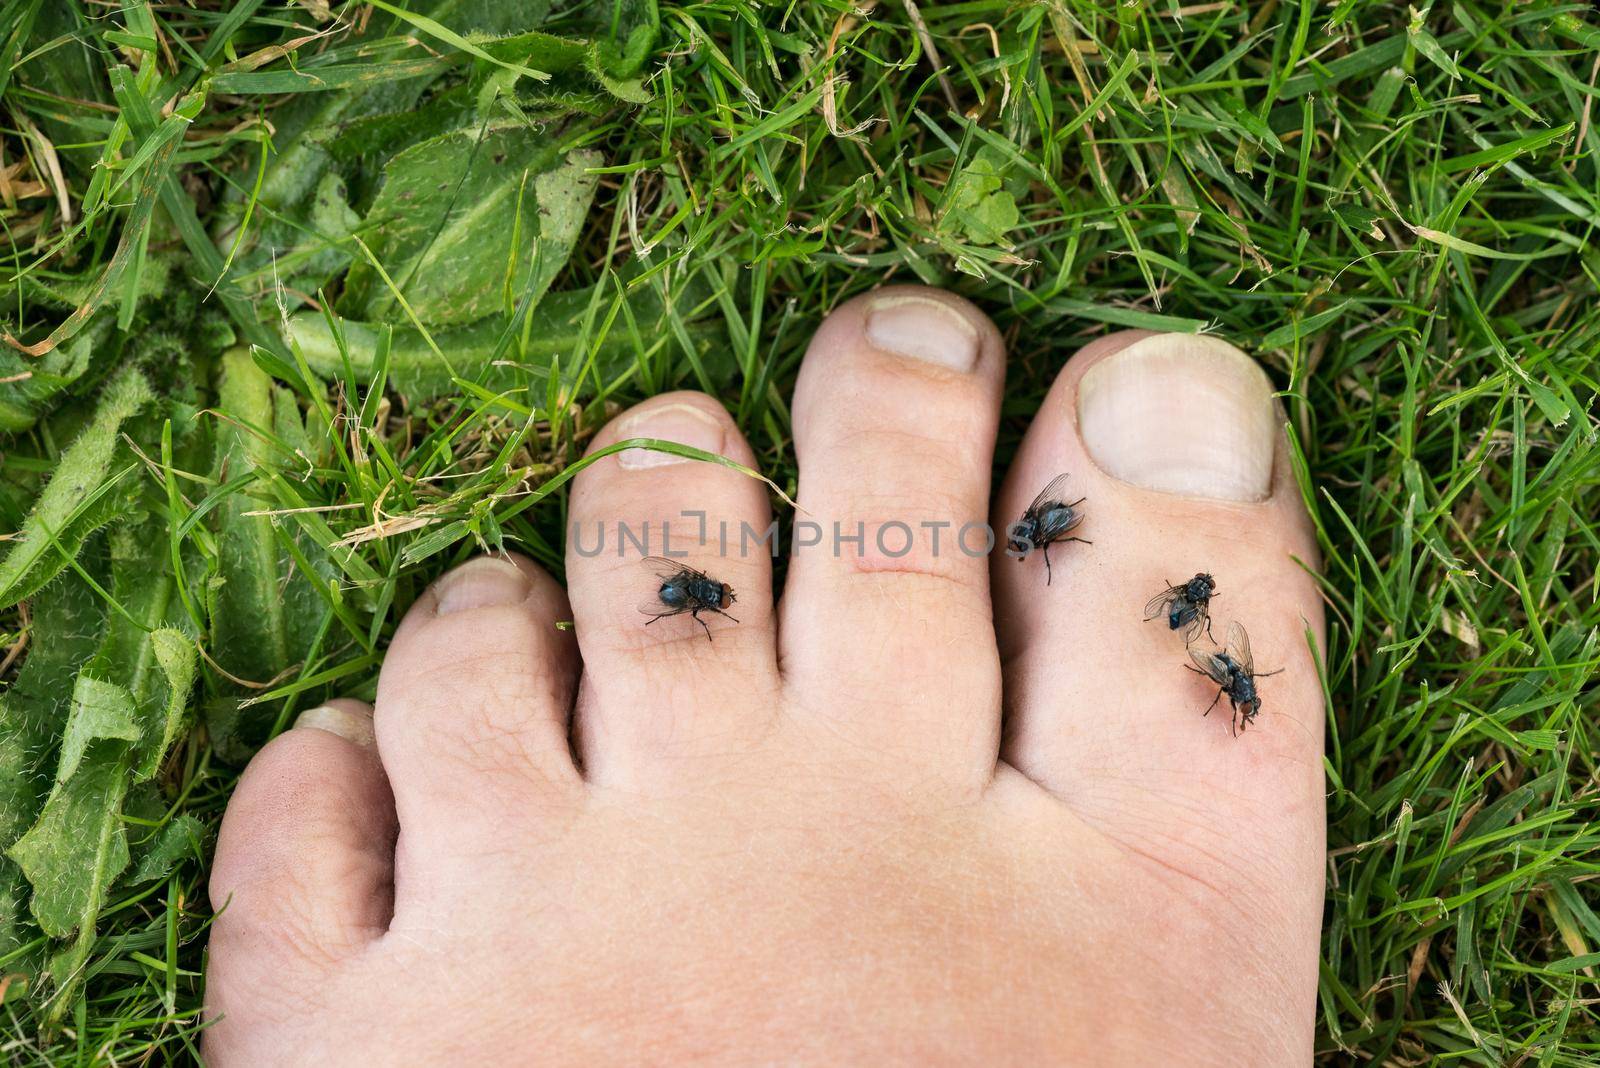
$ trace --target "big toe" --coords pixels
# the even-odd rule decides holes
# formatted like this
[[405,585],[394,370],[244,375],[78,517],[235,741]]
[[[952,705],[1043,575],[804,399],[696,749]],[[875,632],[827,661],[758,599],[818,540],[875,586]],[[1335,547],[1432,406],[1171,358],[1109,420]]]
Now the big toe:
[[[1012,522],[1063,471],[1084,518],[1072,532],[1093,543],[1058,546],[1048,587],[1041,559],[995,558],[996,623],[1007,679],[1003,759],[1042,785],[1158,882],[1171,883],[1195,916],[1209,916],[1236,932],[1203,960],[1175,967],[1252,1007],[1269,1004],[1286,1049],[1309,1049],[1316,985],[1324,854],[1321,692],[1315,656],[1324,633],[1312,530],[1293,471],[1282,417],[1267,374],[1242,351],[1214,337],[1128,333],[1097,340],[1074,357],[1061,374],[1028,433],[996,506],[998,522]],[[1203,573],[1215,580],[1210,629],[1173,628],[1159,597],[1164,589]],[[1219,652],[1254,673],[1260,712],[1236,734],[1233,702],[1200,667],[1216,667]],[[1235,624],[1250,637],[1255,663],[1228,637]]]
[[[1219,338],[1126,332],[1094,342],[1068,362],[1030,430],[997,503],[997,523],[1012,522],[1051,479],[1065,471],[1084,518],[1074,532],[1093,543],[1057,546],[1049,586],[1040,560],[995,558],[996,620],[1006,664],[1006,760],[1099,823],[1131,840],[1169,842],[1176,852],[1240,849],[1210,840],[1236,835],[1235,819],[1248,821],[1275,869],[1320,864],[1322,708],[1314,648],[1322,643],[1322,608],[1313,574],[1317,547],[1292,468],[1280,410],[1267,375],[1247,355]],[[1195,669],[1224,647],[1233,622],[1246,631],[1253,648],[1260,713],[1235,736],[1235,711],[1227,694],[1205,715],[1220,686]],[[1212,576],[1211,624],[1186,645],[1184,630],[1169,627],[1169,613],[1146,610],[1164,589],[1204,572]],[[1172,819],[1176,807],[1204,819]]]

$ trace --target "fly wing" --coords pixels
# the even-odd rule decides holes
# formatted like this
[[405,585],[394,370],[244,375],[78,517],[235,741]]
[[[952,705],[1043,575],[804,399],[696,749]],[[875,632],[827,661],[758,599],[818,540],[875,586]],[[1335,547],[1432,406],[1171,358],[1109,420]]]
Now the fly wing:
[[642,563],[649,567],[658,577],[664,580],[677,578],[686,574],[691,577],[703,579],[706,577],[704,573],[686,565],[683,561],[657,556],[647,556],[642,559]]
[[1246,676],[1253,675],[1253,657],[1247,633],[1240,623],[1234,621],[1229,624],[1227,635],[1226,651]]
[[1062,473],[1051,480],[1049,484],[1035,497],[1028,510],[1031,514],[1052,503],[1065,503],[1066,485],[1069,479],[1069,473]]
[[643,602],[639,607],[639,611],[643,614],[658,619],[673,616],[689,610],[690,605],[670,606],[658,600]]
[[1167,614],[1170,605],[1183,588],[1170,586],[1147,602],[1144,611],[1144,619],[1147,621]]
[[1231,680],[1231,674],[1226,664],[1214,654],[1190,647],[1188,652],[1196,667],[1220,686],[1226,687]]
[[1198,638],[1206,623],[1207,615],[1205,607],[1191,602],[1188,619],[1182,623],[1179,629],[1180,636],[1187,643],[1193,642]]

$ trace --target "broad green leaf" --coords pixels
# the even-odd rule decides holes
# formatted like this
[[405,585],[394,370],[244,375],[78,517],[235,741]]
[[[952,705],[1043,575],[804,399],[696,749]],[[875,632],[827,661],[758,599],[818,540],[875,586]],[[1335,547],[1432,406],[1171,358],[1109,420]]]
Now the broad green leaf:
[[135,772],[136,779],[145,780],[154,776],[187,720],[188,698],[198,674],[198,650],[192,638],[175,628],[167,627],[150,633],[149,642],[161,674],[161,684],[139,710],[142,735]]
[[[367,217],[370,251],[416,316],[428,327],[470,323],[507,306],[512,299],[538,298],[568,259],[598,179],[588,171],[598,163],[598,153],[581,150],[562,160],[554,138],[535,136],[519,123],[480,131],[463,129],[419,144],[395,156],[386,167],[386,180]],[[405,313],[394,291],[372,264],[359,259],[347,276],[344,308],[359,319],[404,321]]]
[[169,557],[154,520],[142,528],[124,527],[114,531],[110,540],[111,587],[123,611],[109,615],[104,637],[76,676],[52,789],[34,826],[8,851],[32,887],[31,911],[41,930],[58,939],[76,934],[76,940],[53,958],[49,969],[58,986],[50,1015],[66,1012],[70,990],[80,981],[106,895],[129,861],[123,808],[132,785],[154,774],[181,722],[196,672],[196,648],[183,633],[161,624],[175,608]]
[[[531,324],[504,355],[496,356],[509,319],[495,315],[468,325],[432,333],[443,359],[414,328],[394,327],[387,368],[390,387],[411,399],[431,398],[456,390],[458,380],[473,382],[497,392],[529,380],[547,380],[552,358],[559,358],[564,384],[582,393],[585,385],[575,379],[591,354],[602,378],[611,382],[633,362],[640,350],[664,344],[676,353],[682,349],[669,321],[673,315],[689,319],[695,300],[679,295],[673,308],[665,305],[653,287],[642,287],[626,295],[626,315],[620,314],[600,338],[614,298],[602,293],[597,302],[594,289],[546,294],[539,306],[529,313]],[[345,355],[322,314],[300,313],[288,319],[288,335],[314,372],[330,379],[343,378],[346,354],[357,379],[364,382],[374,373],[381,325],[350,320],[340,321]],[[717,367],[716,380],[725,381],[733,369],[716,363],[726,337],[719,324],[704,319],[688,323],[687,337],[701,359]]]
[[661,25],[657,0],[592,0],[586,6],[591,19],[605,29],[595,42],[595,67],[612,79],[621,80],[630,79],[639,74],[651,54]]
[[204,825],[194,815],[184,814],[176,817],[162,827],[139,853],[134,867],[127,880],[135,884],[153,881],[167,876],[183,857],[196,854],[197,842],[203,847],[206,836]]
[[262,213],[252,222],[248,242],[235,263],[242,272],[253,280],[270,278],[272,283],[311,293],[331,286],[351,262],[350,236],[360,225],[360,217],[350,208],[345,181],[331,169],[320,178],[307,201],[286,213]]
[[74,777],[54,788],[37,823],[7,851],[33,886],[32,913],[41,930],[55,938],[66,938],[92,925],[110,884],[129,862],[128,847],[119,809],[127,788],[127,742],[105,741],[97,743]]
[[88,534],[115,516],[123,505],[113,483],[120,477],[112,465],[122,451],[118,435],[123,423],[154,397],[142,374],[130,368],[108,384],[92,421],[63,453],[57,467],[0,566],[0,606],[8,606],[33,593],[68,565],[64,554],[76,554]]
[[[213,654],[230,673],[250,677],[264,664],[280,667],[288,662],[289,653],[282,601],[275,592],[281,575],[278,549],[269,518],[245,514],[268,506],[268,502],[244,489],[221,506],[222,585]],[[235,350],[223,356],[218,405],[227,422],[219,437],[219,478],[226,482],[271,462],[271,446],[260,433],[273,425],[272,382],[243,351]]]
[[263,95],[313,93],[320,92],[332,94],[342,91],[367,88],[392,82],[440,74],[451,67],[449,57],[420,56],[399,62],[334,64],[264,71],[234,70],[222,69],[213,79],[212,88],[219,93]]
[[16,433],[30,428],[61,394],[82,377],[94,361],[102,363],[115,359],[121,348],[120,340],[112,331],[113,320],[108,314],[96,317],[87,328],[65,344],[50,350],[40,357],[26,357],[7,347],[0,347],[0,433]]
[[71,778],[79,767],[84,753],[92,742],[110,739],[136,743],[142,736],[137,722],[133,696],[126,687],[82,674],[78,677],[73,693],[72,710],[64,731],[56,777],[58,783]]
[[[249,514],[271,509],[271,499],[247,485],[227,498],[217,509],[218,570],[212,581],[210,656],[229,676],[255,685],[270,682],[302,659],[324,613],[311,586],[296,570],[268,515]],[[277,387],[244,350],[234,349],[222,357],[218,404],[224,419],[218,431],[218,481],[226,483],[254,471],[268,472],[284,460],[270,436],[283,406],[273,403]],[[210,723],[217,747],[230,759],[243,757],[263,737],[242,737],[238,701],[227,699],[211,706]],[[319,561],[325,558],[313,546],[303,542],[301,550]],[[271,722],[267,709],[261,722]]]
[[14,682],[0,696],[0,955],[14,949],[24,936],[19,927],[26,912],[27,893],[19,870],[3,855],[36,818],[52,776],[39,768],[67,715],[74,676],[80,663],[91,655],[100,638],[104,610],[87,584],[66,578],[47,587],[32,599],[33,619],[29,654]]
[[969,241],[983,245],[1004,244],[1007,234],[1021,221],[1014,191],[1005,187],[1006,163],[1003,155],[985,145],[960,172],[951,190],[948,210],[950,218]]

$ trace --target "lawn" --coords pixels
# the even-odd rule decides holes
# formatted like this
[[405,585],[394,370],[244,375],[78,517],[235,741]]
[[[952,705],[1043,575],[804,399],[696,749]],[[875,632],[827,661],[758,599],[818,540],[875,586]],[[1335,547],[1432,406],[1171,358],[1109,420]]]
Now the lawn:
[[1005,332],[1011,357],[999,463],[1003,466],[1057,369],[1086,340],[1122,327],[1215,332],[1259,356],[1284,396],[1301,485],[1325,554],[1328,860],[1317,1048],[1324,1063],[1600,1064],[1599,785],[1600,463],[1594,410],[1600,349],[1600,18],[1587,3],[1454,1],[1414,10],[1391,0],[867,0],[781,4],[636,0],[5,0],[0,5],[0,961],[0,1050],[11,1065],[193,1062],[203,992],[209,847],[243,760],[299,711],[335,694],[369,695],[393,624],[432,575],[486,547],[513,545],[560,573],[565,492],[586,440],[617,407],[668,388],[704,388],[728,404],[778,487],[795,489],[787,400],[809,332],[841,300],[889,279],[948,286],[976,301]]

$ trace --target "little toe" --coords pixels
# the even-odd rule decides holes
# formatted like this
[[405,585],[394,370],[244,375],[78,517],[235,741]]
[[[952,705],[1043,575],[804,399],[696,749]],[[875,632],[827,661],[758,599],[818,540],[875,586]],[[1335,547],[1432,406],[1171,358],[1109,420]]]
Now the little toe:
[[217,915],[211,929],[206,1013],[219,1024],[208,1033],[208,1050],[236,1026],[247,1023],[264,990],[313,988],[332,966],[356,953],[383,934],[391,920],[396,819],[389,785],[375,750],[371,707],[355,701],[337,701],[302,713],[293,728],[273,740],[254,757],[232,795],[221,826],[210,882],[210,898]]

